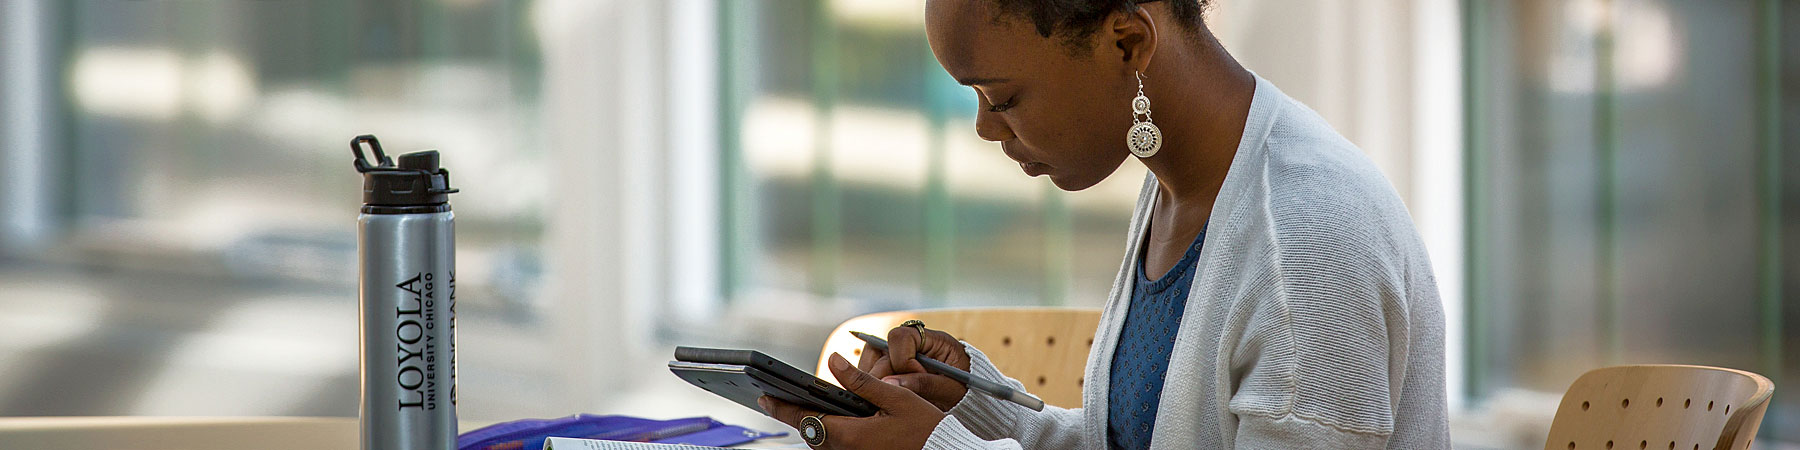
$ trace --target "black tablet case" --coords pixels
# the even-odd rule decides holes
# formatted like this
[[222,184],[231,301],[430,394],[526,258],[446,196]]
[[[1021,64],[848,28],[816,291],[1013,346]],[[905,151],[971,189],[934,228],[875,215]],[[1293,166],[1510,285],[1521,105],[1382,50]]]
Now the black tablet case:
[[697,386],[750,408],[761,411],[755,400],[764,394],[829,414],[862,417],[874,415],[879,409],[857,395],[757,351],[685,347],[678,347],[675,352],[677,362],[694,363],[685,365],[671,362],[670,369],[678,376]]

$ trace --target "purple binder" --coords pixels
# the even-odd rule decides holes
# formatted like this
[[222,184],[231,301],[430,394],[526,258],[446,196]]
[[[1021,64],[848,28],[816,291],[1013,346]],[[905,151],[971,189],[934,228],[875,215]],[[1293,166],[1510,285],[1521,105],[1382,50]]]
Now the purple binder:
[[682,443],[694,445],[723,446],[735,445],[770,437],[784,436],[786,433],[767,433],[724,424],[706,417],[660,420],[612,415],[605,416],[583,414],[553,419],[525,419],[497,424],[468,432],[458,436],[458,450],[535,450],[541,448],[546,437],[562,437],[639,442]]

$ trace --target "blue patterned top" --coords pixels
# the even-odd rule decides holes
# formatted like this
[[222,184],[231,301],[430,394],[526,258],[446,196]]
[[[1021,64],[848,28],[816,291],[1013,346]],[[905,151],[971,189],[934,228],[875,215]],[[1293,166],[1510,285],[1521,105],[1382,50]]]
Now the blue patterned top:
[[1203,229],[1178,263],[1166,274],[1154,281],[1146,277],[1143,257],[1137,261],[1137,273],[1127,314],[1111,364],[1107,408],[1108,442],[1111,449],[1148,449],[1172,349],[1185,309],[1196,266],[1206,234]]

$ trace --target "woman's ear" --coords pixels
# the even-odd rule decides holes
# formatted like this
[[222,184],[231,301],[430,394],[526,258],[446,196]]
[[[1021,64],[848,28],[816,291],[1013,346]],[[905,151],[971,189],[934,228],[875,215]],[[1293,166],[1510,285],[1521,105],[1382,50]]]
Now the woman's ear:
[[1116,12],[1110,16],[1108,21],[1110,37],[1127,69],[1139,72],[1145,71],[1156,51],[1159,38],[1155,23],[1147,9],[1140,6],[1129,12]]

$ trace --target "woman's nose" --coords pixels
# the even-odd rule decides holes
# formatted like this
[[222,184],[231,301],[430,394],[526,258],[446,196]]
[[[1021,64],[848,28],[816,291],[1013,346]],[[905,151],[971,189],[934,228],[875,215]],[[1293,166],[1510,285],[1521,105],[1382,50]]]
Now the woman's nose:
[[1003,142],[1012,140],[1016,137],[1006,122],[997,117],[998,113],[984,111],[977,114],[976,119],[976,133],[983,140],[994,142]]

